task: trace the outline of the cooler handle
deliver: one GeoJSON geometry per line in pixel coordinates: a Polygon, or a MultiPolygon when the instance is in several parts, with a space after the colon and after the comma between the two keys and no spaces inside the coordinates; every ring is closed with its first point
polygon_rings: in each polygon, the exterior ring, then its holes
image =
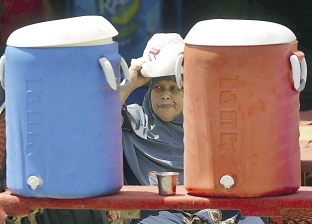
{"type": "MultiPolygon", "coordinates": [[[[5,88],[4,81],[4,65],[5,57],[3,54],[0,59],[0,79],[1,85],[3,89],[5,88]]],[[[5,108],[5,100],[0,107],[0,114],[2,114],[2,113],[5,108]]]]}
{"type": "Polygon", "coordinates": [[[292,69],[292,78],[294,86],[295,89],[299,92],[300,92],[305,88],[307,76],[307,66],[305,58],[303,53],[299,51],[295,52],[292,53],[295,53],[291,56],[290,57],[290,61],[292,69]]]}
{"type": "Polygon", "coordinates": [[[114,71],[112,66],[108,59],[105,57],[103,57],[99,59],[99,62],[103,70],[107,81],[110,86],[113,90],[120,91],[127,89],[130,85],[130,76],[127,63],[125,61],[121,56],[120,65],[124,74],[124,78],[126,78],[120,83],[122,84],[117,84],[114,71]]]}
{"type": "Polygon", "coordinates": [[[180,89],[183,87],[182,72],[182,64],[184,57],[184,55],[183,54],[179,54],[179,55],[176,60],[175,67],[175,75],[177,84],[180,89]]]}
{"type": "Polygon", "coordinates": [[[0,80],[2,88],[5,89],[4,73],[4,65],[5,57],[3,54],[0,59],[0,80]]]}

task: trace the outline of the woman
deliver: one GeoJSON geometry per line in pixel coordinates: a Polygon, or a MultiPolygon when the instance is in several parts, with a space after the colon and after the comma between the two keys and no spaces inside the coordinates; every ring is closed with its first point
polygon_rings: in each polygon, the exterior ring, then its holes
{"type": "MultiPolygon", "coordinates": [[[[127,180],[129,170],[125,170],[126,184],[134,184],[149,185],[148,172],[153,170],[158,171],[166,171],[169,169],[176,172],[183,172],[183,116],[182,112],[183,108],[183,91],[177,87],[174,76],[155,78],[150,80],[150,87],[144,99],[142,107],[136,104],[131,104],[126,108],[130,116],[124,116],[123,147],[126,160],[131,166],[131,170],[135,175],[137,181],[133,183],[127,180]]],[[[140,64],[130,67],[131,81],[131,87],[125,92],[121,93],[121,102],[124,103],[126,99],[125,95],[149,81],[149,78],[145,78],[139,74],[140,64]]],[[[178,175],[181,181],[182,175],[178,175]]]]}
{"type": "MultiPolygon", "coordinates": [[[[130,88],[121,93],[121,101],[123,104],[132,91],[150,81],[149,88],[144,98],[142,107],[136,104],[129,105],[124,107],[123,116],[124,120],[123,125],[123,148],[125,157],[124,170],[126,184],[134,185],[138,184],[145,185],[150,185],[148,174],[151,171],[168,171],[179,172],[179,183],[183,185],[183,153],[184,149],[183,140],[183,98],[184,94],[183,90],[178,88],[174,76],[169,76],[149,79],[140,75],[140,70],[144,60],[137,60],[130,66],[130,88]]],[[[254,224],[263,223],[260,217],[251,217],[243,218],[238,211],[228,211],[208,210],[209,209],[196,212],[188,212],[176,210],[170,211],[141,211],[141,220],[133,220],[133,223],[152,224],[169,223],[225,223],[237,223],[241,224],[246,223],[254,224]]]]}

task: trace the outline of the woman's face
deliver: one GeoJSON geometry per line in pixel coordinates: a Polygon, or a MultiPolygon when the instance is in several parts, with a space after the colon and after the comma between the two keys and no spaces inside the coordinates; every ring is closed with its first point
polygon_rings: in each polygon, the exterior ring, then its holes
{"type": "Polygon", "coordinates": [[[151,98],[152,108],[155,114],[162,120],[167,122],[171,121],[175,118],[182,112],[183,108],[183,98],[184,94],[183,90],[179,89],[177,85],[173,80],[169,79],[164,79],[155,84],[151,92],[151,98]]]}

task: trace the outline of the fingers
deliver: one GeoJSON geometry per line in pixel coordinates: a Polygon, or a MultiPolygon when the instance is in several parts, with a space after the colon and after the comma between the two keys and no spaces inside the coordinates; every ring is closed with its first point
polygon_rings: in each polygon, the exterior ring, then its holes
{"type": "Polygon", "coordinates": [[[149,78],[143,77],[141,73],[141,69],[143,64],[145,63],[145,60],[142,56],[141,58],[133,59],[131,61],[131,65],[129,69],[130,77],[130,81],[134,88],[137,88],[143,85],[149,81],[151,79],[149,78]]]}
{"type": "Polygon", "coordinates": [[[136,59],[132,59],[131,62],[131,67],[141,68],[145,61],[146,60],[142,57],[136,59]]]}
{"type": "Polygon", "coordinates": [[[132,72],[136,72],[137,75],[140,74],[140,70],[141,70],[143,63],[144,65],[145,59],[142,57],[137,59],[132,59],[131,61],[131,65],[129,69],[131,73],[132,72]]]}
{"type": "Polygon", "coordinates": [[[143,63],[144,65],[145,59],[142,57],[137,59],[133,59],[132,58],[131,63],[129,70],[131,74],[132,72],[132,75],[138,75],[140,72],[140,68],[141,70],[143,63]]]}

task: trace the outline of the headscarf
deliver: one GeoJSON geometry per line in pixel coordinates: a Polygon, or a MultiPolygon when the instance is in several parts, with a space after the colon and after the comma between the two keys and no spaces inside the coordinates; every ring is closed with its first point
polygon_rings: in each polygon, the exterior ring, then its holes
{"type": "Polygon", "coordinates": [[[134,132],[123,130],[123,136],[122,140],[124,153],[128,163],[132,171],[138,180],[142,185],[149,185],[148,172],[152,171],[161,172],[165,171],[178,172],[179,176],[178,180],[179,184],[183,184],[183,154],[184,150],[183,137],[184,133],[183,128],[183,115],[182,111],[172,122],[164,122],[153,112],[151,101],[151,92],[155,84],[164,79],[171,79],[175,81],[175,76],[164,76],[166,77],[151,78],[149,88],[144,98],[142,107],[136,104],[132,104],[127,106],[128,111],[131,117],[131,121],[134,132]]]}

